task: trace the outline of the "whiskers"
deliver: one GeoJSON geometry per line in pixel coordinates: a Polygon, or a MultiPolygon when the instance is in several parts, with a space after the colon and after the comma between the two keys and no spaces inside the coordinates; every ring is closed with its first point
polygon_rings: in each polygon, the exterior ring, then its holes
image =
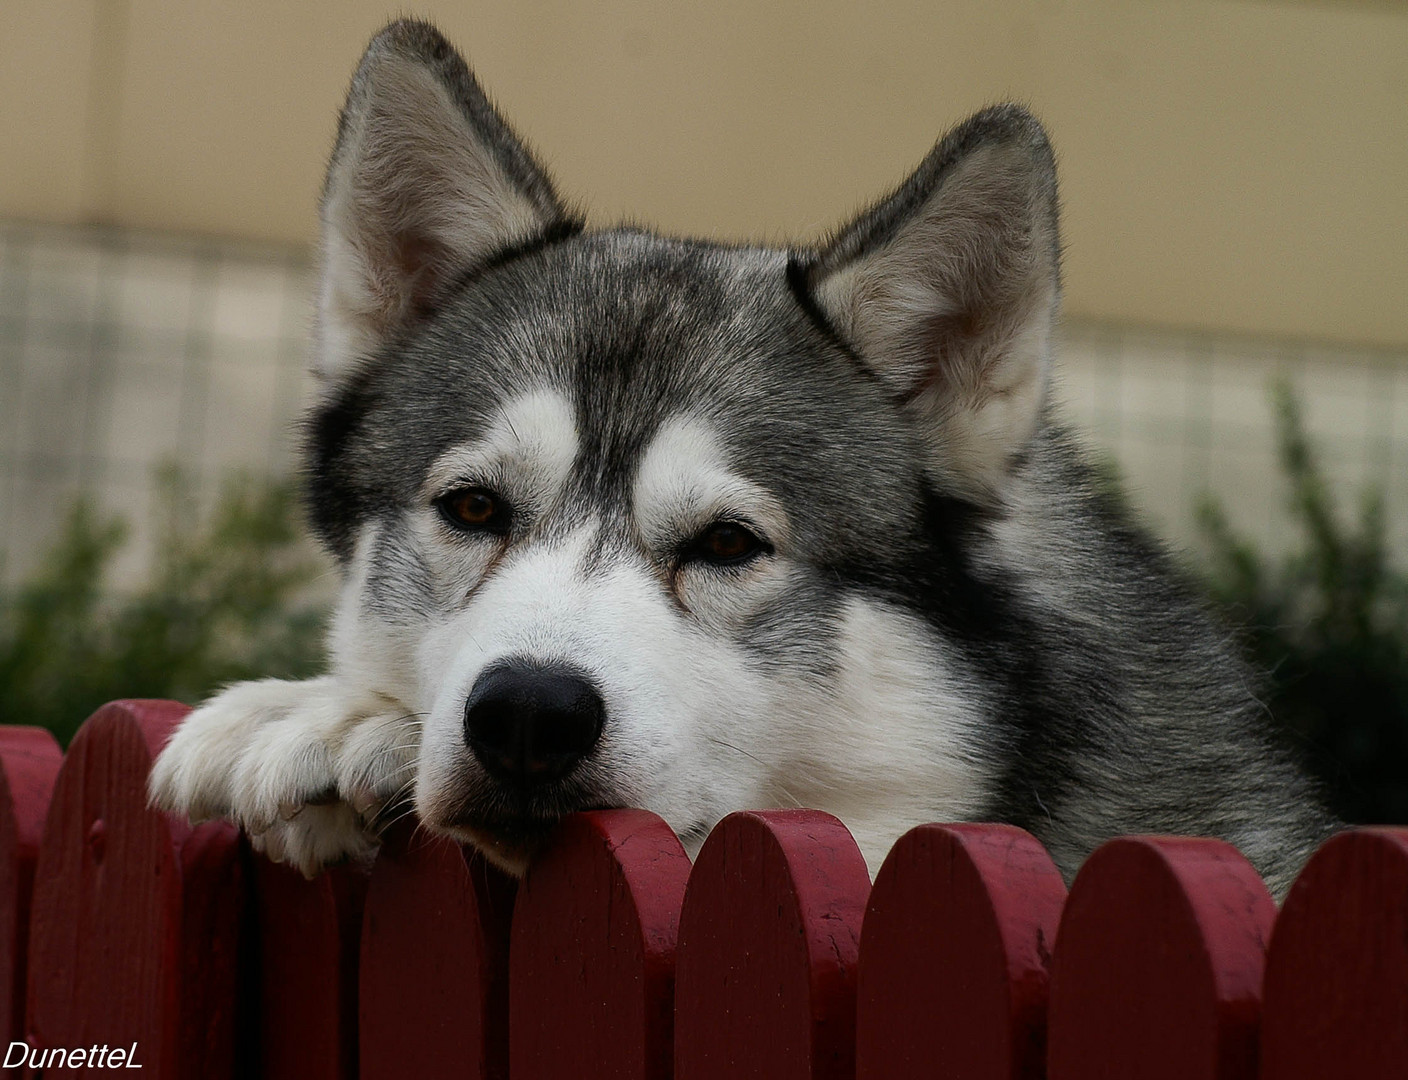
{"type": "Polygon", "coordinates": [[[716,745],[721,746],[753,761],[767,769],[769,774],[768,778],[769,786],[782,794],[788,801],[790,808],[805,809],[805,805],[800,799],[777,780],[771,769],[765,761],[756,755],[717,736],[708,735],[709,740],[716,745]]]}
{"type": "MultiPolygon", "coordinates": [[[[419,750],[427,713],[416,711],[402,714],[395,719],[394,724],[406,729],[409,737],[402,741],[379,748],[375,758],[376,767],[382,767],[390,758],[395,767],[394,772],[406,774],[405,778],[391,794],[383,799],[378,799],[368,813],[362,815],[367,828],[379,835],[415,811],[412,796],[416,780],[414,757],[403,761],[403,755],[413,754],[419,750]]],[[[415,833],[419,833],[423,827],[418,820],[415,833]]]]}

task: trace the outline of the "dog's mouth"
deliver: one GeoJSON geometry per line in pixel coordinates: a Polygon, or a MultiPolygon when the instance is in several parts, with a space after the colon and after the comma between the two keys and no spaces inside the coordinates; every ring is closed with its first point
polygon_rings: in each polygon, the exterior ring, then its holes
{"type": "Polygon", "coordinates": [[[534,858],[543,848],[558,822],[530,822],[507,827],[500,825],[489,827],[460,824],[446,827],[444,831],[461,843],[470,845],[482,854],[487,861],[515,877],[523,876],[534,858]]]}
{"type": "Polygon", "coordinates": [[[581,792],[559,792],[550,798],[540,792],[529,798],[500,791],[465,800],[453,814],[424,822],[428,827],[474,847],[490,862],[514,876],[522,876],[535,856],[540,852],[563,819],[571,813],[621,807],[624,803],[581,792]]]}

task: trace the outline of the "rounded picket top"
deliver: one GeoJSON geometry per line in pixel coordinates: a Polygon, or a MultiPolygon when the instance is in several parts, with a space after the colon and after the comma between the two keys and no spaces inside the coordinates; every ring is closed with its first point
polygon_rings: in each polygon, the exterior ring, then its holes
{"type": "Polygon", "coordinates": [[[258,1033],[254,1059],[244,1071],[263,1080],[351,1080],[357,1073],[358,962],[368,874],[364,868],[349,864],[326,869],[310,880],[297,870],[252,852],[253,907],[257,946],[254,1028],[258,1033]]]}
{"type": "Polygon", "coordinates": [[[805,810],[734,812],[714,829],[701,850],[687,886],[681,918],[676,977],[675,1070],[676,1080],[843,1078],[853,1075],[855,978],[860,931],[870,884],[864,860],[845,826],[829,814],[805,810]]]}
{"type": "Polygon", "coordinates": [[[678,838],[662,819],[642,810],[608,810],[574,814],[565,820],[531,866],[521,886],[514,911],[510,955],[510,1052],[515,1080],[608,1077],[666,1080],[671,1074],[676,939],[690,863],[678,838]]]}
{"type": "Polygon", "coordinates": [[[1255,1075],[1261,985],[1266,944],[1275,915],[1274,902],[1253,868],[1235,848],[1218,840],[1128,836],[1108,842],[1090,856],[1073,883],[1059,928],[1053,966],[1048,1019],[1048,1075],[1051,1080],[1081,1080],[1101,1076],[1162,1080],[1248,1080],[1255,1075]]]}
{"type": "Polygon", "coordinates": [[[231,1076],[234,1068],[236,992],[244,875],[238,833],[229,823],[213,822],[196,827],[147,805],[147,779],[152,761],[188,708],[166,701],[120,701],[102,707],[78,731],[58,773],[35,869],[29,961],[27,1039],[37,1050],[99,1046],[130,1049],[145,1078],[231,1076]]]}
{"type": "Polygon", "coordinates": [[[1408,1077],[1408,828],[1365,828],[1344,832],[1325,842],[1305,867],[1289,891],[1271,939],[1265,977],[1262,1040],[1263,1080],[1304,1080],[1327,1077],[1408,1077]]]}
{"type": "Polygon", "coordinates": [[[416,831],[409,818],[387,832],[373,868],[362,925],[360,980],[360,1075],[362,1079],[453,1076],[474,1080],[508,1080],[507,1001],[508,937],[515,882],[454,841],[416,831]]]}
{"type": "Polygon", "coordinates": [[[25,1023],[26,978],[31,898],[36,860],[55,780],[62,762],[62,753],[53,735],[46,729],[24,726],[0,726],[0,1045],[24,1038],[25,1023]]]}
{"type": "Polygon", "coordinates": [[[857,996],[856,1080],[951,1074],[978,1080],[1013,1080],[1042,1075],[1049,967],[1066,890],[1060,874],[1043,845],[1023,829],[1005,825],[923,825],[909,831],[894,846],[877,875],[866,911],[861,939],[857,996]]]}

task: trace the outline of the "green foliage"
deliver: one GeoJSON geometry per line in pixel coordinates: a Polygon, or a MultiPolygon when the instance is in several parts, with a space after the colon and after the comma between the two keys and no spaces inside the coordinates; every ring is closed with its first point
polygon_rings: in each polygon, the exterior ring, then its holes
{"type": "Polygon", "coordinates": [[[1349,821],[1408,823],[1408,576],[1391,565],[1381,495],[1366,495],[1354,527],[1343,526],[1305,431],[1298,403],[1288,385],[1279,384],[1274,392],[1281,463],[1288,482],[1292,515],[1304,538],[1301,547],[1275,561],[1235,534],[1219,505],[1209,499],[1202,508],[1201,523],[1212,557],[1207,581],[1213,600],[1243,627],[1252,661],[1272,674],[1266,702],[1274,718],[1305,750],[1309,766],[1323,779],[1335,809],[1349,821]]]}
{"type": "Polygon", "coordinates": [[[321,659],[322,605],[309,595],[321,569],[298,539],[294,496],[287,485],[243,477],[228,482],[212,512],[202,519],[196,499],[174,468],[160,474],[155,550],[147,584],[133,594],[111,590],[106,579],[128,531],[121,521],[105,520],[86,502],[76,503],[57,542],[34,577],[12,593],[0,593],[0,716],[4,722],[45,725],[65,743],[81,721],[102,703],[116,698],[157,697],[196,702],[223,684],[240,679],[268,676],[304,677],[316,671],[321,659]]]}

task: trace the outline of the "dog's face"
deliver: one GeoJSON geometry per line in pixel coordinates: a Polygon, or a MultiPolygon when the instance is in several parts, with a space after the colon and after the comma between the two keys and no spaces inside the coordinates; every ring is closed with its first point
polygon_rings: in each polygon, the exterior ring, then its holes
{"type": "Polygon", "coordinates": [[[972,719],[981,694],[932,622],[906,604],[906,592],[929,575],[945,509],[998,507],[1006,474],[1040,422],[1055,281],[1055,230],[1049,154],[1033,120],[1010,109],[983,114],[940,145],[904,189],[856,221],[821,252],[783,252],[675,241],[628,229],[584,234],[444,41],[426,26],[398,23],[375,40],[354,81],[324,195],[324,269],[317,368],[324,389],[310,420],[309,471],[314,522],[348,569],[333,661],[415,709],[422,723],[414,802],[426,825],[471,840],[504,865],[518,866],[562,814],[591,806],[640,805],[663,815],[689,843],[735,807],[803,804],[834,809],[863,834],[867,817],[959,818],[972,811],[987,762],[972,719]]]}
{"type": "Polygon", "coordinates": [[[565,812],[591,805],[651,806],[686,833],[701,836],[729,807],[811,802],[833,785],[835,750],[875,791],[916,778],[893,774],[890,745],[865,714],[904,685],[902,708],[940,714],[956,695],[918,622],[880,604],[877,589],[900,580],[922,543],[919,449],[879,384],[815,323],[788,287],[786,255],[684,245],[628,232],[565,239],[466,282],[420,328],[348,384],[321,452],[323,528],[351,540],[356,550],[349,594],[360,627],[415,660],[416,707],[426,713],[415,801],[427,824],[457,829],[511,858],[565,812]]]}

